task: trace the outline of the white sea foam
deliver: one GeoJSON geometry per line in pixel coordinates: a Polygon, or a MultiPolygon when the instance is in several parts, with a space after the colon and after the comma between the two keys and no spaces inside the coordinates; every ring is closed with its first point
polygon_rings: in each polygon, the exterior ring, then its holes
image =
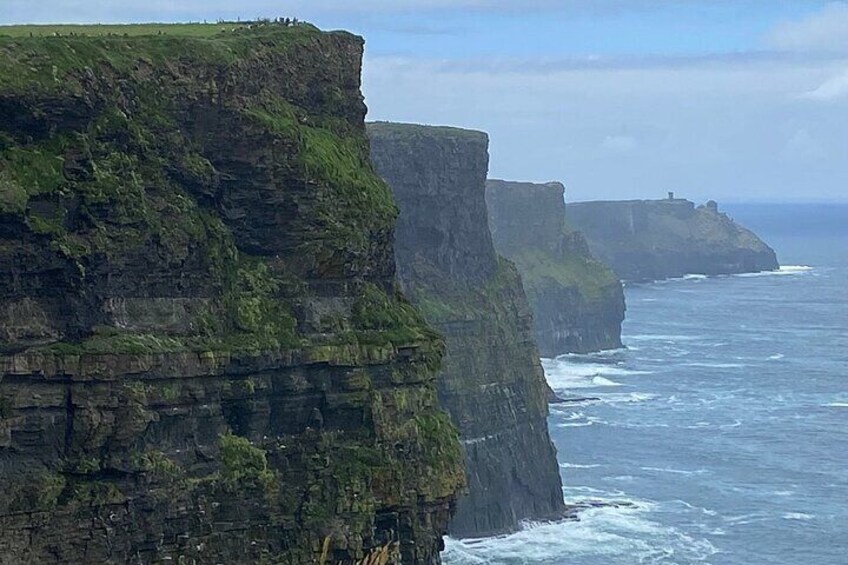
{"type": "Polygon", "coordinates": [[[647,393],[641,393],[636,392],[632,393],[619,393],[605,394],[601,396],[600,400],[605,403],[611,404],[626,403],[634,403],[645,402],[656,399],[658,395],[647,393]]]}
{"type": "Polygon", "coordinates": [[[657,341],[672,342],[672,343],[684,341],[697,341],[704,340],[706,336],[696,335],[684,335],[662,334],[631,334],[622,337],[626,341],[657,341]]]}
{"type": "Polygon", "coordinates": [[[562,468],[588,469],[598,468],[602,466],[599,464],[587,464],[565,463],[561,463],[558,465],[562,468]]]}
{"type": "Polygon", "coordinates": [[[777,271],[766,271],[754,273],[744,273],[733,275],[737,277],[748,278],[752,278],[770,276],[779,276],[796,275],[808,273],[814,270],[813,267],[807,266],[781,266],[777,271]]]}
{"type": "Polygon", "coordinates": [[[690,281],[700,281],[708,278],[708,276],[703,274],[686,274],[679,277],[673,277],[652,281],[652,285],[663,285],[676,283],[690,281]]]}
{"type": "Polygon", "coordinates": [[[603,477],[603,481],[618,482],[633,482],[635,479],[635,477],[631,475],[616,475],[614,476],[609,476],[603,477]]]}
{"type": "Polygon", "coordinates": [[[848,408],[848,402],[833,402],[831,403],[824,404],[821,406],[826,407],[847,408],[848,408]]]}
{"type": "Polygon", "coordinates": [[[586,363],[576,363],[560,360],[546,360],[542,359],[542,365],[546,372],[556,372],[576,376],[588,377],[597,375],[610,376],[622,376],[647,374],[641,371],[630,370],[614,364],[586,363]]]}
{"type": "Polygon", "coordinates": [[[692,425],[684,426],[682,427],[685,429],[699,429],[708,428],[712,426],[712,423],[704,421],[699,421],[692,425]]]}
{"type": "Polygon", "coordinates": [[[810,514],[795,512],[791,512],[783,514],[783,519],[788,520],[793,520],[806,521],[813,520],[814,516],[810,514]]]}
{"type": "Polygon", "coordinates": [[[588,492],[590,498],[581,497],[566,500],[570,503],[600,502],[617,503],[622,505],[589,508],[580,512],[579,520],[548,523],[529,523],[520,531],[510,535],[482,539],[464,540],[446,539],[446,549],[442,556],[447,565],[550,563],[574,562],[593,557],[609,564],[625,564],[669,560],[688,562],[701,561],[716,553],[716,548],[706,539],[693,536],[686,532],[653,521],[650,515],[656,504],[636,499],[629,499],[619,494],[578,487],[567,490],[588,492]]]}
{"type": "Polygon", "coordinates": [[[593,385],[600,387],[621,386],[621,384],[599,376],[595,376],[592,380],[593,385]]]}
{"type": "Polygon", "coordinates": [[[707,470],[701,469],[690,471],[670,468],[648,467],[639,467],[643,470],[648,471],[682,475],[686,475],[686,476],[703,474],[708,472],[707,470]]]}
{"type": "Polygon", "coordinates": [[[578,415],[573,415],[567,418],[567,421],[558,423],[555,425],[560,428],[579,427],[587,427],[596,424],[607,424],[607,422],[597,417],[592,416],[586,417],[581,413],[578,415]]]}
{"type": "Polygon", "coordinates": [[[547,381],[550,386],[557,390],[601,388],[623,386],[612,378],[649,374],[643,371],[628,370],[616,364],[582,363],[571,362],[560,358],[555,360],[543,359],[542,363],[547,381]]]}
{"type": "Polygon", "coordinates": [[[720,368],[724,369],[739,368],[743,368],[747,366],[745,364],[733,363],[719,363],[697,362],[690,363],[684,363],[681,365],[685,366],[707,368],[720,368]]]}
{"type": "Polygon", "coordinates": [[[769,360],[780,360],[784,358],[786,356],[785,355],[781,353],[779,353],[769,356],[769,360]]]}
{"type": "Polygon", "coordinates": [[[557,360],[586,360],[590,362],[597,359],[605,359],[621,355],[632,349],[627,347],[620,347],[622,348],[609,349],[588,353],[568,353],[559,355],[554,359],[548,358],[544,358],[541,360],[551,362],[557,360]]]}
{"type": "Polygon", "coordinates": [[[743,525],[766,521],[772,518],[767,512],[755,512],[734,516],[726,516],[722,518],[728,523],[735,525],[743,525]]]}

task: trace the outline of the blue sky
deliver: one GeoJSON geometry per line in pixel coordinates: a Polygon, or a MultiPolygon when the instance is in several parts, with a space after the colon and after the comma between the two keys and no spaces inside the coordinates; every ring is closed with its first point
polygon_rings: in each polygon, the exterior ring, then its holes
{"type": "Polygon", "coordinates": [[[294,15],[328,29],[347,29],[367,37],[363,88],[372,118],[471,127],[491,134],[491,176],[520,180],[562,180],[567,186],[569,199],[660,197],[669,189],[696,200],[848,200],[848,1],[786,0],[363,0],[356,2],[337,0],[239,0],[151,0],[131,3],[115,0],[0,0],[0,23],[53,22],[178,21],[261,16],[294,15]]]}

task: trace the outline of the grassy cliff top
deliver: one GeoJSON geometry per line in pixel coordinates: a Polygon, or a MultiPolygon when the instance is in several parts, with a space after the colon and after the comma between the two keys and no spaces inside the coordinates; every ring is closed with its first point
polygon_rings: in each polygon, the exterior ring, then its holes
{"type": "Polygon", "coordinates": [[[419,137],[450,139],[459,141],[488,142],[488,134],[481,131],[445,126],[435,126],[418,124],[387,122],[369,122],[367,126],[369,137],[378,137],[382,139],[411,139],[419,137]]]}
{"type": "Polygon", "coordinates": [[[199,23],[169,23],[119,24],[90,24],[4,25],[0,26],[0,38],[28,38],[70,36],[98,37],[121,36],[137,37],[166,35],[189,38],[207,38],[224,37],[232,33],[280,31],[294,32],[317,31],[315,27],[308,24],[300,23],[293,25],[271,22],[221,22],[213,24],[199,23]]]}
{"type": "Polygon", "coordinates": [[[564,191],[564,185],[559,181],[552,181],[541,183],[526,181],[512,181],[500,179],[487,179],[487,186],[493,189],[504,190],[524,190],[528,191],[555,190],[564,191]]]}
{"type": "Polygon", "coordinates": [[[289,25],[271,22],[254,23],[186,24],[0,26],[0,92],[22,93],[68,91],[66,77],[70,74],[78,75],[105,63],[119,72],[136,68],[141,60],[154,65],[170,61],[188,61],[199,64],[231,64],[255,52],[258,44],[276,51],[284,50],[289,47],[308,44],[320,37],[355,37],[345,32],[323,32],[310,24],[289,25]]]}

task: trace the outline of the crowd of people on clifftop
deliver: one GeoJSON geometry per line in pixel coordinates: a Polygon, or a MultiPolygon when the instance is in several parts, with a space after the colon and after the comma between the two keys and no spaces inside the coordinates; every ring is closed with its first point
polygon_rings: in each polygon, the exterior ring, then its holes
{"type": "Polygon", "coordinates": [[[239,20],[235,21],[218,20],[217,24],[236,24],[242,26],[246,26],[250,29],[256,27],[260,27],[272,25],[280,25],[286,27],[296,26],[305,23],[296,18],[282,17],[272,19],[270,18],[260,18],[250,21],[243,21],[239,20]]]}

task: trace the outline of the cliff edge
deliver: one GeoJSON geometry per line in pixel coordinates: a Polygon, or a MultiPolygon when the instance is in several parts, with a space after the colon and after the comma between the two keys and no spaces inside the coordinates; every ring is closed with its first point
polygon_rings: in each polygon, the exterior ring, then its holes
{"type": "Polygon", "coordinates": [[[697,207],[691,201],[673,198],[664,200],[607,201],[572,203],[567,206],[568,222],[585,234],[592,252],[625,280],[642,281],[678,277],[689,274],[719,275],[774,270],[779,267],[775,252],[752,232],[741,226],[719,210],[715,201],[697,207]]]}
{"type": "Polygon", "coordinates": [[[263,23],[255,25],[167,27],[150,36],[143,27],[99,37],[0,37],[0,563],[190,562],[195,563],[438,563],[443,533],[465,477],[456,429],[438,408],[435,381],[444,343],[396,290],[392,230],[398,213],[389,190],[370,168],[360,81],[363,39],[346,33],[263,23]]]}
{"type": "Polygon", "coordinates": [[[496,250],[515,263],[520,272],[533,314],[535,335],[541,354],[547,358],[567,353],[585,353],[621,347],[621,326],[626,312],[622,285],[614,273],[591,255],[583,235],[567,227],[563,185],[556,182],[541,184],[488,180],[486,190],[490,226],[496,250]]]}
{"type": "Polygon", "coordinates": [[[458,502],[458,511],[448,530],[460,538],[485,536],[516,530],[522,520],[556,518],[564,512],[561,482],[554,449],[547,428],[547,389],[533,337],[532,318],[516,267],[496,254],[488,227],[485,200],[485,182],[488,166],[488,139],[485,133],[458,129],[375,122],[368,127],[375,169],[390,185],[401,210],[396,233],[398,270],[405,292],[446,338],[447,354],[438,382],[440,400],[459,429],[466,460],[469,494],[458,502]]]}

